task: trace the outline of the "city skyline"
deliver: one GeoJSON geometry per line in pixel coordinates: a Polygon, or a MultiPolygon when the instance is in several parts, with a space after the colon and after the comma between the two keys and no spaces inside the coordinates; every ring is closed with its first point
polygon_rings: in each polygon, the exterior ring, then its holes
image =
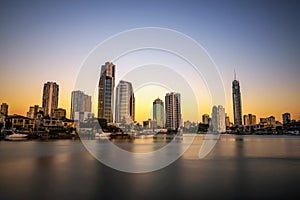
{"type": "MultiPolygon", "coordinates": [[[[39,104],[33,106],[29,106],[29,112],[28,110],[24,113],[10,113],[8,107],[10,104],[7,102],[1,102],[1,109],[4,108],[9,115],[15,114],[30,117],[31,115],[33,116],[36,111],[36,110],[40,110],[44,111],[44,107],[39,107],[39,104]]],[[[291,112],[284,112],[279,115],[279,117],[272,114],[266,114],[268,115],[258,117],[258,119],[263,118],[261,119],[266,119],[270,117],[275,117],[276,120],[281,122],[284,124],[285,121],[290,120],[299,120],[299,119],[291,117],[294,114],[291,112]]],[[[82,93],[85,98],[85,99],[89,101],[85,106],[85,110],[87,107],[91,110],[92,114],[93,112],[91,108],[92,101],[91,100],[91,96],[84,94],[84,92],[79,90],[75,90],[70,92],[71,94],[71,103],[70,110],[69,112],[71,117],[72,109],[72,95],[77,92],[82,93]]],[[[245,125],[245,118],[247,115],[249,122],[249,124],[253,124],[252,117],[254,117],[254,121],[257,122],[256,119],[256,115],[254,114],[246,114],[242,116],[242,118],[241,125],[245,125]]],[[[50,85],[54,85],[56,86],[58,91],[59,85],[54,81],[49,81],[44,84],[44,92],[48,87],[48,90],[50,85]]],[[[201,113],[198,120],[194,122],[204,123],[203,122],[203,118],[204,114],[208,119],[209,117],[210,116],[206,113],[201,113]]],[[[232,88],[236,87],[236,83],[238,83],[238,90],[240,90],[239,83],[240,82],[235,79],[232,83],[232,88]]],[[[63,109],[67,110],[65,115],[67,116],[68,111],[69,110],[64,107],[59,106],[57,102],[57,108],[54,109],[63,109]]],[[[234,116],[232,116],[232,118],[226,115],[226,117],[230,118],[230,122],[234,124],[234,116]]],[[[49,96],[47,91],[44,96],[43,94],[42,96],[42,100],[48,96],[49,96]]],[[[156,100],[160,100],[161,99],[157,98],[153,101],[149,101],[153,103],[153,106],[156,100]]],[[[140,121],[136,121],[140,123],[144,120],[149,118],[145,117],[140,121]]],[[[60,95],[54,95],[58,102],[59,96],[60,95]]],[[[181,117],[181,119],[185,121],[190,119],[186,118],[182,119],[181,117]]],[[[154,116],[153,112],[152,115],[152,119],[154,119],[153,115],[154,116]]],[[[115,120],[116,115],[115,113],[114,118],[115,120]]],[[[232,106],[233,104],[234,105],[233,101],[232,99],[232,106]]],[[[114,102],[113,105],[114,106],[116,102],[114,102]]],[[[152,107],[152,112],[153,110],[154,112],[153,108],[155,107],[152,107]]],[[[212,106],[211,109],[214,107],[216,106],[212,106]]],[[[123,82],[127,82],[122,80],[121,80],[123,82]]],[[[166,95],[169,93],[167,91],[166,95]]],[[[227,115],[227,111],[226,109],[226,113],[227,115]]],[[[241,95],[240,92],[239,95],[241,95]]],[[[116,120],[113,121],[116,122],[116,120]]],[[[233,95],[232,98],[233,99],[233,95]]]]}
{"type": "MultiPolygon", "coordinates": [[[[300,113],[298,88],[299,61],[298,57],[299,51],[299,28],[297,24],[299,4],[294,2],[287,3],[276,1],[271,5],[267,2],[245,2],[233,1],[229,3],[197,2],[189,3],[185,2],[171,3],[166,1],[158,8],[152,3],[130,3],[131,7],[125,12],[121,8],[127,4],[121,3],[116,4],[112,2],[100,3],[73,3],[74,9],[66,9],[68,4],[62,2],[56,5],[58,10],[52,5],[46,5],[41,2],[35,3],[35,7],[14,4],[7,2],[2,4],[0,23],[3,28],[1,37],[0,62],[3,76],[0,81],[0,102],[7,102],[10,106],[9,113],[25,115],[30,105],[41,105],[42,89],[40,85],[49,80],[56,81],[60,86],[60,92],[59,107],[67,109],[67,116],[70,116],[71,95],[81,63],[93,47],[110,36],[131,28],[149,26],[164,27],[176,30],[186,34],[194,39],[205,48],[217,65],[224,83],[227,113],[232,121],[233,117],[231,94],[232,70],[236,68],[242,92],[243,113],[254,113],[258,118],[272,115],[281,120],[282,113],[291,112],[291,118],[299,120],[300,113]],[[96,9],[102,3],[109,8],[101,13],[96,9]],[[139,18],[141,10],[147,10],[143,18],[139,18]],[[83,10],[83,16],[75,15],[83,10]],[[20,91],[20,83],[25,83],[20,91]],[[123,23],[125,19],[127,23],[123,23]]],[[[137,103],[137,120],[141,121],[149,117],[143,114],[138,101],[137,103]]],[[[199,116],[205,113],[210,113],[212,105],[209,104],[199,109],[199,116]]],[[[183,118],[195,121],[200,121],[200,117],[197,118],[184,113],[183,118]]],[[[151,112],[149,107],[147,115],[151,112]]],[[[149,100],[149,105],[153,104],[149,100]]]]}
{"type": "Polygon", "coordinates": [[[66,0],[43,1],[31,0],[3,0],[0,7],[0,150],[0,199],[73,199],[132,199],[175,200],[220,199],[225,200],[294,199],[298,196],[300,157],[300,65],[300,0],[153,0],[149,1],[133,0],[94,0],[90,1],[66,0]]]}

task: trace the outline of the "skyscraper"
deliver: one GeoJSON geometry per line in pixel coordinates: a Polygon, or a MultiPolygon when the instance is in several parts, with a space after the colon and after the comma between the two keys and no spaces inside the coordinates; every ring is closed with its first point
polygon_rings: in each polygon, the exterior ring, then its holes
{"type": "Polygon", "coordinates": [[[107,122],[113,122],[114,99],[114,95],[115,75],[115,66],[114,64],[110,62],[106,62],[105,65],[102,65],[101,70],[99,83],[98,90],[98,118],[103,118],[107,120],[107,122]]]}
{"type": "Polygon", "coordinates": [[[256,123],[256,115],[250,114],[246,115],[243,116],[244,126],[255,125],[256,123]]]}
{"type": "Polygon", "coordinates": [[[291,113],[285,113],[283,115],[282,114],[283,124],[287,124],[291,121],[290,114],[291,113]]]}
{"type": "Polygon", "coordinates": [[[248,115],[244,115],[243,117],[244,121],[244,126],[246,126],[250,125],[249,115],[248,117],[248,115]]]}
{"type": "Polygon", "coordinates": [[[59,89],[59,85],[54,82],[48,82],[44,84],[43,93],[42,106],[44,113],[44,115],[47,115],[52,116],[54,109],[58,108],[58,103],[59,89]]]}
{"type": "Polygon", "coordinates": [[[116,97],[115,116],[115,121],[118,123],[124,122],[127,124],[134,122],[135,106],[135,101],[132,84],[129,82],[121,80],[117,86],[116,89],[116,97]]]}
{"type": "Polygon", "coordinates": [[[162,100],[158,98],[153,101],[153,120],[156,121],[158,129],[159,128],[163,128],[164,126],[164,104],[162,100]]]}
{"type": "Polygon", "coordinates": [[[1,106],[1,110],[0,115],[2,115],[7,116],[8,114],[8,104],[4,103],[2,103],[1,106]]]}
{"type": "Polygon", "coordinates": [[[227,131],[226,130],[225,119],[225,109],[224,107],[219,105],[218,108],[218,124],[219,128],[218,131],[223,132],[227,131]]]}
{"type": "Polygon", "coordinates": [[[166,94],[165,99],[166,123],[166,128],[169,130],[178,130],[179,126],[180,128],[181,120],[181,104],[180,95],[181,94],[172,92],[166,94]]]}
{"type": "Polygon", "coordinates": [[[40,111],[43,111],[43,108],[41,107],[38,106],[40,105],[33,105],[35,106],[31,106],[30,105],[29,110],[26,115],[27,117],[32,118],[37,118],[37,115],[38,117],[40,111]]]}
{"type": "Polygon", "coordinates": [[[249,118],[249,124],[252,125],[256,125],[256,115],[250,114],[248,114],[249,118]]]}
{"type": "Polygon", "coordinates": [[[84,103],[85,107],[84,111],[87,112],[91,112],[92,108],[92,100],[91,96],[87,95],[85,95],[85,105],[84,103]]]}
{"type": "Polygon", "coordinates": [[[242,124],[242,112],[241,97],[239,81],[236,80],[236,74],[234,77],[234,81],[232,83],[232,91],[233,105],[234,121],[234,125],[237,126],[241,126],[242,124]]]}
{"type": "Polygon", "coordinates": [[[86,95],[83,91],[82,91],[76,90],[78,91],[72,91],[71,96],[71,108],[70,117],[73,121],[74,120],[75,114],[75,112],[91,112],[91,96],[86,95]]]}
{"type": "Polygon", "coordinates": [[[212,117],[210,126],[210,130],[213,132],[217,132],[221,133],[226,131],[225,120],[225,108],[222,108],[224,107],[220,105],[217,107],[218,106],[213,106],[212,111],[212,117]]]}

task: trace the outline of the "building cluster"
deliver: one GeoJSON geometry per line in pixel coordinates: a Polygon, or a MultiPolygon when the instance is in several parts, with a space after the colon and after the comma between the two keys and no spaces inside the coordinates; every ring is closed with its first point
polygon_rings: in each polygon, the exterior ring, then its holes
{"type": "MultiPolygon", "coordinates": [[[[94,114],[92,111],[92,97],[88,95],[83,91],[77,90],[71,92],[71,99],[70,120],[66,116],[66,109],[59,108],[59,85],[55,82],[46,82],[43,87],[42,106],[36,105],[30,106],[26,116],[16,115],[8,115],[8,106],[6,103],[2,103],[1,108],[0,123],[2,123],[5,128],[13,128],[31,131],[58,129],[68,127],[79,128],[80,123],[85,123],[95,118],[94,114]]],[[[121,80],[115,89],[115,81],[116,67],[112,62],[107,62],[101,66],[98,90],[98,100],[97,115],[98,119],[105,119],[107,124],[119,127],[123,127],[126,125],[139,125],[135,120],[135,98],[132,83],[127,81],[121,80]]],[[[143,122],[144,128],[165,128],[171,130],[179,130],[181,123],[181,109],[180,94],[178,93],[172,92],[165,95],[165,107],[163,101],[158,98],[153,101],[153,118],[143,122]]]]}
{"type": "Polygon", "coordinates": [[[241,94],[239,81],[236,79],[236,75],[234,75],[234,79],[232,83],[232,92],[233,112],[234,122],[230,122],[229,116],[225,113],[225,109],[221,106],[213,106],[212,113],[211,117],[207,114],[202,115],[202,124],[209,124],[209,131],[223,133],[228,132],[241,133],[270,134],[268,133],[274,134],[293,133],[293,131],[300,128],[300,122],[295,120],[291,120],[290,113],[284,113],[282,116],[282,123],[277,120],[276,121],[274,116],[270,116],[265,118],[260,118],[259,124],[257,122],[256,115],[252,114],[248,114],[242,115],[242,111],[241,94]]]}
{"type": "Polygon", "coordinates": [[[48,133],[52,131],[67,132],[71,133],[75,128],[74,121],[66,118],[66,110],[58,107],[59,91],[59,85],[54,82],[48,82],[44,84],[43,91],[42,102],[42,106],[36,105],[30,106],[28,111],[25,116],[17,115],[16,114],[12,115],[8,115],[8,105],[4,103],[1,106],[1,116],[2,128],[11,129],[15,129],[28,132],[43,131],[48,133]]]}
{"type": "MultiPolygon", "coordinates": [[[[136,124],[135,117],[135,100],[132,83],[121,79],[116,88],[116,92],[114,92],[115,80],[116,66],[110,62],[106,62],[101,68],[99,83],[98,88],[98,118],[103,118],[109,123],[114,123],[118,126],[122,127],[126,125],[132,124],[136,124]]],[[[158,98],[153,101],[153,119],[149,119],[143,122],[143,128],[166,128],[170,130],[176,130],[180,127],[181,121],[181,109],[180,94],[178,93],[172,92],[166,94],[165,99],[165,108],[164,106],[164,102],[158,98]]]]}
{"type": "Polygon", "coordinates": [[[226,131],[225,122],[225,108],[223,106],[219,105],[217,106],[213,106],[212,111],[212,117],[210,121],[209,127],[211,132],[224,132],[226,131]]]}
{"type": "MultiPolygon", "coordinates": [[[[178,131],[181,127],[186,132],[215,132],[222,133],[226,132],[239,133],[286,133],[290,131],[298,130],[300,126],[300,121],[292,120],[289,112],[282,115],[282,123],[276,120],[274,116],[270,116],[265,118],[260,118],[258,123],[255,114],[246,114],[242,115],[242,108],[240,84],[235,75],[232,84],[233,122],[231,122],[222,105],[212,107],[211,117],[207,114],[202,114],[202,123],[199,124],[194,122],[186,121],[182,124],[181,107],[181,97],[179,93],[171,92],[166,94],[164,101],[158,98],[153,100],[152,114],[153,118],[145,120],[140,126],[135,120],[135,97],[132,83],[121,79],[115,89],[115,82],[116,66],[110,62],[106,62],[101,68],[98,89],[98,98],[97,117],[108,124],[125,130],[129,127],[137,126],[147,129],[166,129],[169,131],[178,131]]],[[[80,123],[86,123],[91,119],[95,118],[92,108],[92,97],[88,95],[83,91],[77,90],[71,92],[71,102],[70,119],[66,118],[66,110],[59,107],[59,85],[55,82],[46,82],[43,87],[42,106],[36,105],[30,106],[26,116],[16,115],[8,115],[8,103],[1,103],[0,122],[0,128],[13,128],[31,131],[37,131],[42,130],[46,131],[79,128],[80,123]]]]}

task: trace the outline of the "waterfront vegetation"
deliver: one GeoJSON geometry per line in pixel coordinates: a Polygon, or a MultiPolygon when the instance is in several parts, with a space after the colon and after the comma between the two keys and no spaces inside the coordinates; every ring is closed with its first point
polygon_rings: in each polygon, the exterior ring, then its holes
{"type": "MultiPolygon", "coordinates": [[[[102,118],[92,118],[88,119],[83,122],[79,122],[68,119],[64,117],[60,119],[52,118],[47,116],[34,119],[25,117],[18,115],[14,115],[10,116],[6,116],[4,122],[0,122],[0,130],[11,129],[17,132],[27,134],[29,139],[78,139],[82,137],[94,138],[95,133],[112,133],[112,136],[125,135],[129,135],[147,130],[151,130],[156,134],[169,134],[173,135],[178,132],[183,133],[192,133],[205,134],[211,132],[209,124],[192,122],[194,123],[188,123],[188,126],[183,126],[176,130],[170,130],[162,131],[158,129],[141,126],[139,123],[132,123],[128,124],[124,123],[119,124],[111,123],[107,123],[107,120],[102,118]]],[[[227,126],[225,134],[230,134],[245,135],[249,134],[256,135],[283,135],[288,134],[299,135],[300,125],[300,121],[289,121],[287,124],[271,125],[259,124],[247,126],[227,126]]],[[[0,138],[4,138],[5,133],[2,133],[0,138]]]]}

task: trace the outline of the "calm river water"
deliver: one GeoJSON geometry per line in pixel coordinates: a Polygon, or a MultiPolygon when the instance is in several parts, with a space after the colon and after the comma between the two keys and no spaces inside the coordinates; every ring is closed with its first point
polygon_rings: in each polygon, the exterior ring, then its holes
{"type": "MultiPolygon", "coordinates": [[[[166,167],[156,171],[147,173],[128,173],[115,170],[106,166],[93,157],[85,148],[81,141],[64,140],[42,141],[37,140],[25,141],[0,141],[0,199],[116,199],[205,199],[273,199],[300,199],[300,137],[294,136],[242,136],[222,135],[213,149],[204,159],[198,159],[198,152],[203,140],[203,136],[197,136],[187,151],[177,160],[166,167]]],[[[149,139],[121,140],[111,140],[111,142],[128,151],[143,152],[148,152],[162,147],[170,141],[163,139],[149,139]]],[[[105,141],[91,140],[96,145],[105,145],[105,141]]],[[[184,143],[188,137],[184,137],[177,143],[184,143]]],[[[118,159],[118,155],[113,155],[118,159]]],[[[147,165],[152,163],[143,163],[147,165]]]]}

